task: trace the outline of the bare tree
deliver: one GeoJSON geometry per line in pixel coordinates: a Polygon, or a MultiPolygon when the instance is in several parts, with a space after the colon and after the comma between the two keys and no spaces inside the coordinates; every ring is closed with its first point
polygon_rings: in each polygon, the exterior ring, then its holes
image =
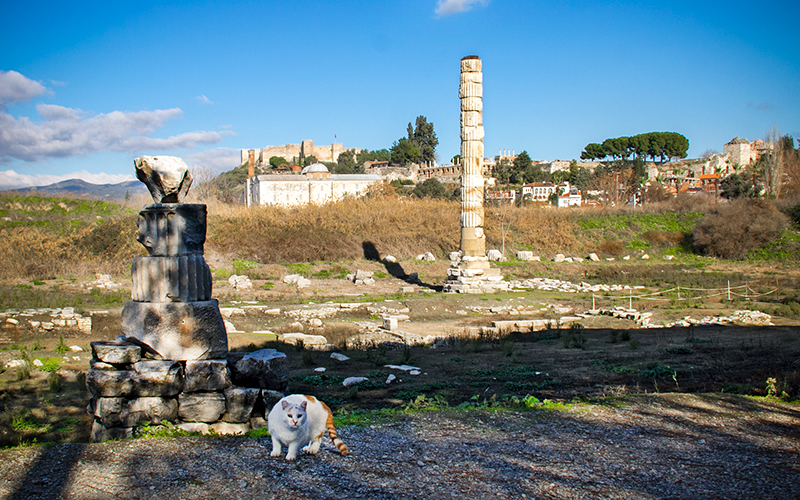
{"type": "Polygon", "coordinates": [[[216,176],[211,168],[203,166],[197,166],[190,169],[193,180],[191,188],[189,192],[189,197],[195,199],[192,201],[208,202],[216,199],[216,195],[217,189],[213,182],[216,176]]]}
{"type": "Polygon", "coordinates": [[[765,186],[768,194],[778,199],[781,189],[781,181],[783,176],[785,149],[782,144],[782,138],[779,129],[774,125],[766,135],[765,142],[773,144],[772,151],[764,156],[760,162],[762,167],[765,186]]]}

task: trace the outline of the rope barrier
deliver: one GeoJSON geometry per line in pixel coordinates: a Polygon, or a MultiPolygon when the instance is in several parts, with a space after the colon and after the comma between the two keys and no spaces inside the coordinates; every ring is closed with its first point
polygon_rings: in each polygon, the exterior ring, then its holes
{"type": "Polygon", "coordinates": [[[684,291],[688,290],[695,291],[712,291],[716,293],[692,297],[681,297],[680,294],[682,287],[674,287],[669,289],[651,293],[634,295],[630,291],[628,295],[600,295],[592,294],[593,304],[593,308],[595,308],[594,303],[595,299],[605,299],[612,300],[628,299],[629,303],[634,299],[641,301],[681,301],[707,299],[722,296],[727,296],[730,301],[732,296],[747,298],[753,298],[762,297],[774,294],[778,292],[778,287],[764,293],[758,293],[748,285],[738,285],[740,286],[712,289],[683,288],[684,291]],[[671,292],[677,292],[679,297],[660,297],[671,292]],[[745,293],[738,293],[733,290],[743,289],[745,293]]]}

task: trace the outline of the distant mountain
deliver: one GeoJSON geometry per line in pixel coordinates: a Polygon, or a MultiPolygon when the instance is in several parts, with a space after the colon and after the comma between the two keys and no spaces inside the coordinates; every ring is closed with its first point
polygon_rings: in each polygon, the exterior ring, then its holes
{"type": "Polygon", "coordinates": [[[49,196],[71,198],[84,198],[108,201],[123,201],[127,195],[132,196],[149,193],[146,186],[138,180],[124,182],[116,184],[92,184],[79,179],[71,179],[48,185],[22,188],[4,191],[3,194],[14,193],[25,195],[34,193],[49,196]]]}

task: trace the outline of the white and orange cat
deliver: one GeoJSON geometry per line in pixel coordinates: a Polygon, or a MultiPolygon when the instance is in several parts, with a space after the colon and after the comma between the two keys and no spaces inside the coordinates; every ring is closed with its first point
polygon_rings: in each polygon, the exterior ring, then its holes
{"type": "Polygon", "coordinates": [[[320,448],[321,440],[326,430],[334,444],[344,456],[348,453],[348,447],[338,438],[334,424],[332,412],[326,404],[311,396],[295,394],[282,398],[273,408],[268,415],[268,427],[273,446],[271,457],[280,457],[283,445],[287,446],[286,460],[295,461],[299,447],[310,454],[316,454],[320,448]]]}

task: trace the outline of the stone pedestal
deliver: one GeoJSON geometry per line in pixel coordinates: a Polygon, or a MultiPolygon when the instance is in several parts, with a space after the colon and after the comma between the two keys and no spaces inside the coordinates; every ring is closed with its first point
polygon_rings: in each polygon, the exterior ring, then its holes
{"type": "Polygon", "coordinates": [[[132,300],[125,305],[122,316],[122,330],[125,335],[149,347],[164,359],[189,360],[223,358],[227,352],[227,335],[217,301],[211,298],[212,276],[203,256],[207,214],[205,205],[170,203],[158,203],[144,207],[138,218],[138,240],[148,251],[149,257],[135,257],[132,267],[132,300]]]}
{"type": "Polygon", "coordinates": [[[131,437],[135,426],[145,421],[155,424],[168,421],[183,429],[203,432],[240,433],[261,425],[266,415],[255,410],[265,408],[264,394],[288,390],[288,371],[285,355],[273,351],[237,356],[231,361],[244,365],[234,370],[241,388],[236,386],[228,358],[227,334],[217,300],[212,298],[212,276],[202,254],[206,233],[206,206],[178,203],[192,181],[183,160],[169,157],[143,157],[136,160],[137,174],[147,185],[156,203],[145,207],[138,217],[138,241],[148,250],[149,256],[135,258],[132,265],[132,300],[126,303],[122,313],[122,330],[125,338],[115,342],[92,342],[93,357],[86,384],[92,396],[88,409],[93,418],[91,436],[94,441],[131,437]]]}

